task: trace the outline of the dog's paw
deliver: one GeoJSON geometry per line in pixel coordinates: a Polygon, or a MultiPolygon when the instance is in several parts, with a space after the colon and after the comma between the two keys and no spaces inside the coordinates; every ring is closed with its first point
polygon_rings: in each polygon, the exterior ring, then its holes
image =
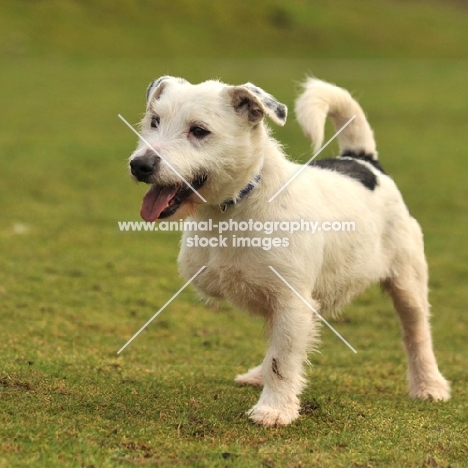
{"type": "Polygon", "coordinates": [[[276,408],[265,405],[259,405],[257,404],[247,413],[252,421],[258,424],[268,427],[274,427],[288,425],[299,417],[299,405],[288,407],[276,408]]]}
{"type": "Polygon", "coordinates": [[[242,385],[263,386],[264,384],[262,370],[262,366],[260,365],[250,370],[246,373],[242,374],[236,376],[235,381],[237,384],[242,385]]]}
{"type": "Polygon", "coordinates": [[[436,401],[447,401],[451,398],[450,391],[450,384],[441,376],[435,380],[430,380],[418,383],[413,386],[410,390],[410,397],[415,398],[436,401]]]}

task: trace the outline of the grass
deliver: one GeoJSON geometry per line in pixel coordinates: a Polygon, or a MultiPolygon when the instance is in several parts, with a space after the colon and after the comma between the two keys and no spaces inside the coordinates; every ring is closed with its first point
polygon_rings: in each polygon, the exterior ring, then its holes
{"type": "MultiPolygon", "coordinates": [[[[206,31],[196,7],[183,12],[194,21],[186,32],[171,21],[180,41],[164,59],[130,53],[138,44],[143,52],[149,29],[140,33],[133,15],[127,19],[122,3],[105,13],[110,28],[92,28],[80,15],[94,16],[79,2],[56,3],[56,21],[48,28],[32,22],[39,9],[49,9],[46,2],[33,3],[27,11],[21,2],[5,4],[2,31],[22,36],[28,47],[8,50],[2,57],[0,132],[0,247],[0,297],[2,325],[0,333],[0,467],[236,466],[245,467],[315,466],[326,467],[464,467],[468,458],[466,420],[467,411],[466,364],[468,250],[466,244],[468,203],[466,179],[468,168],[465,147],[468,62],[462,58],[465,13],[456,6],[382,3],[391,14],[381,28],[388,31],[397,26],[397,17],[429,16],[452,43],[451,52],[441,59],[441,49],[429,47],[415,59],[417,40],[406,31],[401,41],[409,46],[403,58],[387,35],[381,59],[371,41],[349,36],[354,22],[335,12],[345,31],[336,36],[323,26],[335,48],[324,46],[305,60],[311,46],[304,46],[296,56],[265,46],[271,38],[260,20],[257,41],[265,49],[259,59],[246,52],[251,35],[227,52],[240,58],[221,57],[220,49],[209,49],[210,58],[186,57],[180,50],[199,29],[202,48],[212,40],[213,30],[206,31]],[[355,356],[325,328],[321,353],[310,355],[309,384],[303,396],[303,417],[288,428],[264,429],[251,424],[243,413],[257,401],[259,390],[234,386],[234,375],[261,361],[265,348],[261,321],[226,306],[214,311],[202,305],[188,288],[118,357],[117,351],[183,284],[177,273],[178,235],[171,233],[120,233],[116,221],[137,219],[144,187],[132,184],[126,173],[126,160],[135,145],[135,137],[117,118],[118,112],[135,123],[143,112],[145,84],[166,72],[196,81],[216,76],[232,84],[253,81],[293,108],[295,84],[309,72],[353,90],[368,114],[376,134],[381,161],[400,186],[411,211],[423,226],[429,263],[434,340],[440,368],[453,385],[453,399],[444,405],[410,401],[406,394],[405,363],[399,328],[389,300],[373,287],[343,311],[342,318],[332,323],[359,352],[355,356]],[[80,39],[70,11],[75,12],[86,33],[80,39]],[[339,50],[342,43],[344,58],[323,59],[339,50]],[[110,44],[122,45],[120,56],[110,44]]],[[[285,128],[275,128],[275,134],[294,158],[306,160],[310,146],[291,117],[285,128]]],[[[376,14],[370,5],[368,16],[358,12],[364,7],[358,2],[349,5],[350,17],[367,25],[376,14]]],[[[293,1],[287,15],[305,22],[305,3],[293,1]]],[[[332,19],[332,12],[322,4],[322,16],[332,19]]],[[[151,20],[144,18],[142,27],[148,28],[151,20]]],[[[248,8],[240,2],[238,15],[248,8]]],[[[249,35],[247,26],[237,34],[249,35]]],[[[291,51],[299,44],[291,39],[291,51]]]]}
{"type": "Polygon", "coordinates": [[[0,35],[3,39],[3,53],[14,56],[29,54],[55,55],[64,54],[75,57],[114,57],[143,58],[151,56],[165,59],[175,57],[238,57],[298,57],[345,58],[356,55],[368,58],[387,57],[400,58],[459,58],[467,56],[468,20],[466,7],[460,0],[414,0],[404,3],[385,0],[324,1],[291,0],[286,3],[281,0],[238,0],[234,2],[190,0],[153,1],[97,0],[93,2],[82,0],[41,0],[34,2],[26,0],[4,0],[3,14],[0,18],[0,35]]]}

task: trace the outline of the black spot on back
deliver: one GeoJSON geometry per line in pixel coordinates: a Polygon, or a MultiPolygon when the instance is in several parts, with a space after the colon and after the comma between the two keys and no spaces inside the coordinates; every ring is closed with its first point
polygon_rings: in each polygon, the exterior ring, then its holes
{"type": "Polygon", "coordinates": [[[372,154],[367,154],[363,152],[358,153],[352,150],[346,150],[339,156],[342,157],[347,157],[365,161],[371,164],[378,170],[384,174],[386,174],[386,173],[380,163],[377,159],[374,159],[372,154]]]}
{"type": "Polygon", "coordinates": [[[324,159],[311,162],[311,167],[318,167],[322,169],[329,170],[336,172],[354,179],[356,180],[370,190],[374,190],[378,183],[378,178],[369,168],[357,161],[350,159],[343,159],[339,157],[339,158],[324,159]]]}

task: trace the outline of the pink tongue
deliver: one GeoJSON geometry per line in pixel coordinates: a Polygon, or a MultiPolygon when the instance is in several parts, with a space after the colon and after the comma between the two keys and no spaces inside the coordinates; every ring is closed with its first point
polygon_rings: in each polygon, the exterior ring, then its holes
{"type": "Polygon", "coordinates": [[[170,200],[174,197],[177,192],[177,187],[163,187],[163,188],[153,185],[144,196],[141,207],[140,214],[143,219],[148,222],[154,222],[160,215],[162,211],[168,207],[170,200]]]}

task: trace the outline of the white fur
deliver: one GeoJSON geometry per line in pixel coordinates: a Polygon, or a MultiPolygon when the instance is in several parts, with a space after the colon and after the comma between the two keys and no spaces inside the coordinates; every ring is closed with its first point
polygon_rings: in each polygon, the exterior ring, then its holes
{"type": "Polygon", "coordinates": [[[376,146],[372,130],[361,107],[352,97],[348,91],[333,85],[314,78],[309,78],[304,85],[304,93],[296,100],[296,112],[298,120],[305,133],[314,143],[315,152],[322,147],[326,117],[330,117],[337,132],[353,115],[355,118],[345,131],[338,136],[341,150],[351,150],[373,155],[377,159],[376,146]]]}
{"type": "MultiPolygon", "coordinates": [[[[238,307],[265,316],[270,347],[262,364],[235,379],[240,384],[264,385],[261,397],[248,414],[253,421],[268,426],[289,424],[299,416],[300,405],[298,397],[305,385],[303,366],[308,351],[317,344],[319,324],[315,316],[270,269],[270,264],[321,314],[333,313],[374,282],[381,282],[391,295],[400,318],[409,362],[409,384],[411,397],[446,400],[450,397],[449,384],[439,372],[432,348],[427,297],[427,270],[420,227],[409,213],[393,180],[366,162],[361,162],[376,174],[379,185],[371,191],[353,178],[324,169],[308,167],[270,203],[268,201],[300,167],[287,159],[280,146],[271,136],[262,117],[271,116],[277,123],[284,124],[271,107],[272,97],[250,85],[232,87],[216,81],[192,85],[184,80],[165,77],[163,90],[153,86],[146,116],[142,123],[143,134],[160,154],[188,180],[200,171],[210,176],[199,192],[207,199],[205,204],[195,195],[174,214],[174,220],[189,215],[196,221],[212,219],[214,223],[231,219],[239,222],[251,219],[265,222],[277,220],[355,221],[355,232],[301,232],[279,235],[288,238],[289,248],[191,248],[185,244],[188,236],[217,237],[218,232],[184,232],[179,258],[180,272],[188,280],[205,264],[206,268],[193,282],[193,286],[206,298],[224,299],[238,307]],[[218,205],[238,194],[260,172],[261,180],[245,198],[221,212],[218,205]],[[207,138],[195,142],[188,131],[193,122],[201,123],[212,132],[207,138]],[[150,129],[151,115],[159,115],[161,123],[157,129],[150,129]]],[[[373,134],[361,108],[347,91],[314,79],[308,81],[297,103],[298,121],[319,147],[322,142],[325,119],[329,114],[338,130],[354,113],[357,119],[339,136],[341,150],[363,151],[377,158],[373,134]]],[[[178,184],[178,178],[164,163],[154,178],[154,184],[178,184]]],[[[131,157],[136,158],[147,150],[142,144],[131,157]]],[[[259,237],[260,232],[242,232],[243,236],[259,237]]]]}

